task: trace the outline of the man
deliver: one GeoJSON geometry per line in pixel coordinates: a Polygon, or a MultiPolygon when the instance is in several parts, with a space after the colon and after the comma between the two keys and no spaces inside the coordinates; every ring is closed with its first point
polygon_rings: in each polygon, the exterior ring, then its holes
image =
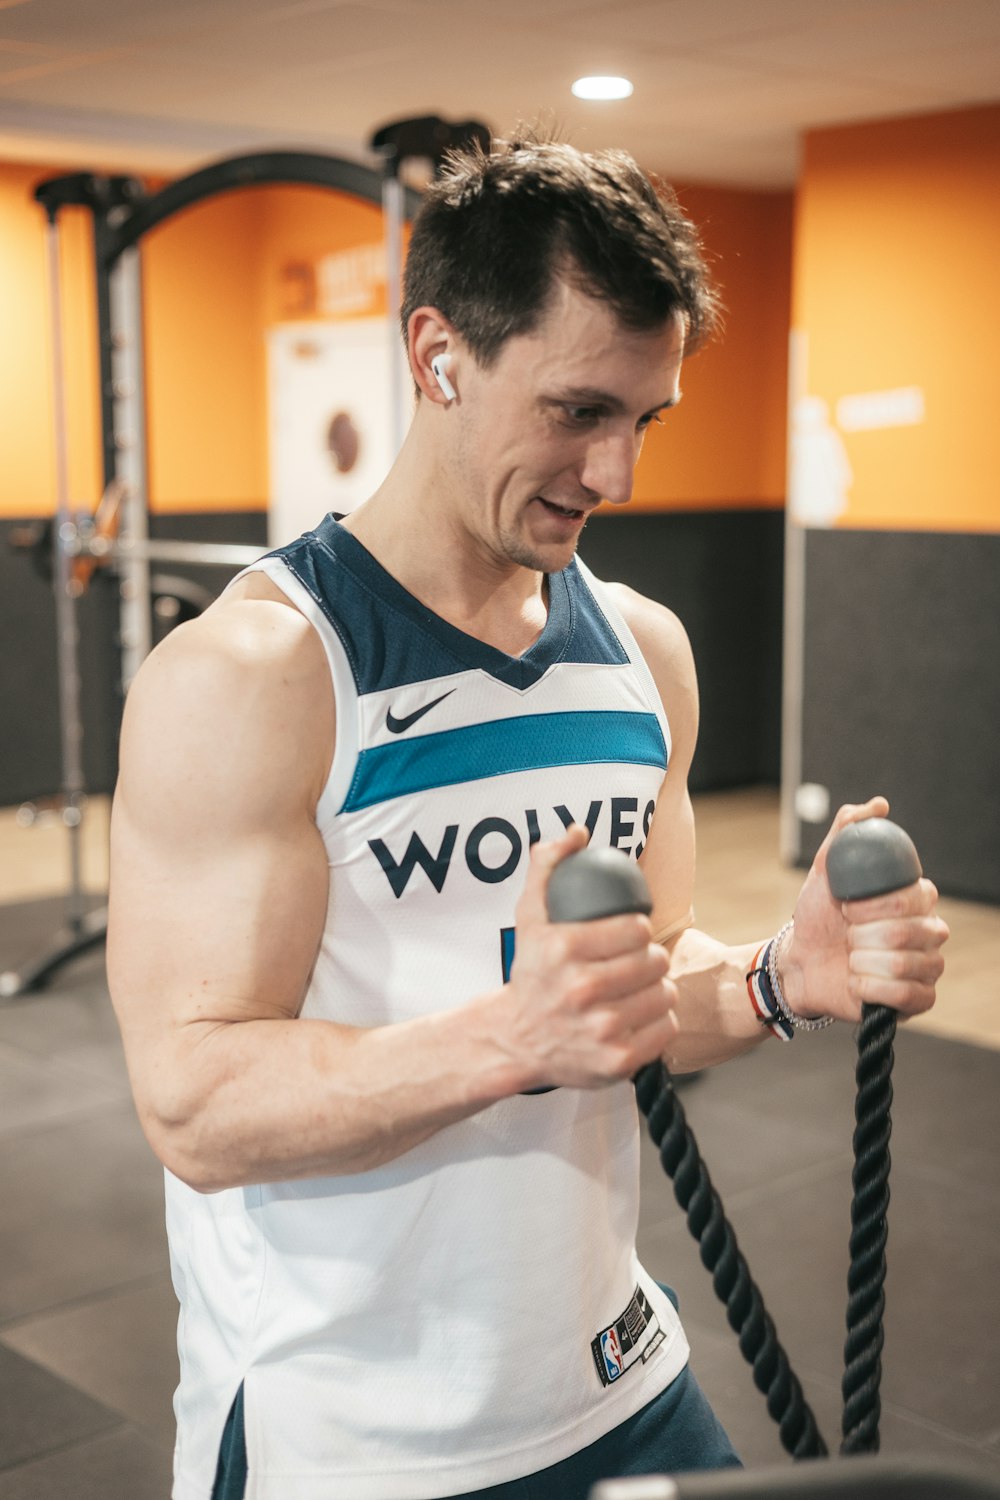
{"type": "MultiPolygon", "coordinates": [[[[735,1454],[687,1370],[687,1344],[672,1304],[635,1258],[638,1138],[631,1075],[660,1054],[681,1071],[717,1062],[824,1015],[855,1020],[864,999],[910,1014],[931,1006],[946,933],[930,883],[843,909],[829,896],[821,849],[782,940],[728,949],[692,927],[693,823],[686,780],[696,735],[696,678],[683,628],[662,606],[593,579],[573,557],[584,522],[600,500],[627,503],[644,430],[678,401],[682,354],[711,329],[716,309],[691,226],[626,157],[523,142],[459,160],[431,191],[410,243],[403,322],[418,402],[412,429],[384,485],[342,524],[333,519],[238,580],[201,619],[173,633],[140,672],[129,697],[115,814],[109,969],[140,1116],[165,1168],[172,1265],[181,1308],[176,1499],[424,1500],[457,1495],[579,1497],[599,1476],[736,1463],[735,1454]],[[590,837],[640,858],[654,896],[653,914],[553,927],[544,908],[548,874],[590,837]]],[[[888,810],[878,799],[840,812],[834,827],[888,810]]]]}

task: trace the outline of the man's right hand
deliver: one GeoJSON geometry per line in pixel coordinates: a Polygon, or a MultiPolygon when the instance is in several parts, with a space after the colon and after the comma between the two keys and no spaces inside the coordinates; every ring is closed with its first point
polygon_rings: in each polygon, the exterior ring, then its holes
{"type": "Polygon", "coordinates": [[[550,1086],[595,1088],[630,1077],[666,1051],[676,1035],[675,988],[667,978],[668,956],[653,940],[648,917],[629,914],[576,923],[552,923],[545,908],[548,880],[557,863],[586,846],[588,833],[576,824],[558,841],[534,845],[525,888],[516,910],[515,957],[505,995],[509,1023],[504,1036],[516,1063],[531,1075],[526,1090],[550,1086]]]}

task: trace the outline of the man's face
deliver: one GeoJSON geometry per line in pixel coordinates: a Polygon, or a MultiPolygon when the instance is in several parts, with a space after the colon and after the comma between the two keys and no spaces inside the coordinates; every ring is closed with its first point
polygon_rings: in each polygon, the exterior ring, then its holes
{"type": "Polygon", "coordinates": [[[631,497],[634,468],[647,426],[679,399],[679,375],[684,346],[681,320],[673,319],[652,332],[626,329],[608,306],[560,279],[542,321],[532,333],[509,338],[492,367],[481,369],[466,351],[461,360],[461,422],[456,435],[463,525],[491,564],[514,564],[545,572],[559,571],[570,562],[586,519],[602,500],[624,505],[631,497]]]}

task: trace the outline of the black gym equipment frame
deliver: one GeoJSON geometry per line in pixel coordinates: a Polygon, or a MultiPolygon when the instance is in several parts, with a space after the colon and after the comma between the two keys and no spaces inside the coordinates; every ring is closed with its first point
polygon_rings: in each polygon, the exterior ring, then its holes
{"type": "MultiPolygon", "coordinates": [[[[76,200],[62,196],[61,203],[80,202],[93,209],[100,374],[102,446],[105,486],[117,477],[119,465],[115,447],[115,395],[114,364],[115,340],[123,331],[116,327],[112,309],[112,280],[125,252],[136,249],[144,236],[177,213],[223,193],[256,186],[295,185],[318,186],[384,205],[386,175],[362,164],[313,152],[271,151],[224,159],[175,181],[150,197],[135,178],[88,179],[97,186],[76,200]]],[[[57,179],[41,185],[35,195],[45,205],[43,194],[59,190],[62,183],[79,179],[57,179]]],[[[405,189],[404,212],[412,217],[419,205],[419,194],[405,189]]]]}
{"type": "MultiPolygon", "coordinates": [[[[106,939],[107,909],[87,910],[82,890],[80,852],[83,794],[76,598],[68,577],[71,559],[87,548],[65,487],[66,445],[58,234],[59,215],[66,207],[84,208],[92,214],[97,318],[102,465],[105,491],[122,486],[122,536],[111,552],[121,577],[120,638],[123,695],[151,644],[150,559],[242,567],[265,550],[188,542],[151,543],[148,536],[148,512],[140,244],[144,236],[181,211],[220,194],[257,186],[300,185],[324,188],[373,202],[385,212],[387,237],[401,238],[402,220],[416,213],[421,196],[399,183],[397,169],[403,154],[390,140],[383,151],[383,171],[322,153],[276,150],[220,159],[150,195],[138,177],[79,172],[45,180],[33,193],[48,219],[59,491],[53,539],[53,568],[59,657],[63,819],[70,838],[70,886],[66,922],[45,951],[14,970],[0,974],[0,1002],[21,998],[44,987],[61,967],[106,939]]],[[[398,243],[389,258],[398,275],[400,260],[398,243]]]]}
{"type": "Polygon", "coordinates": [[[729,1469],[669,1476],[657,1476],[601,1481],[591,1489],[589,1500],[1000,1500],[1000,1483],[969,1465],[903,1458],[883,1459],[864,1456],[824,1463],[742,1470],[729,1469]]]}

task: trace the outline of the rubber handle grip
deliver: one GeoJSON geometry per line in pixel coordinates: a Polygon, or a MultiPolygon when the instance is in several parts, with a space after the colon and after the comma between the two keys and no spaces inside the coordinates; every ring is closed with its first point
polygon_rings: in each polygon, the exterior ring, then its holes
{"type": "Polygon", "coordinates": [[[557,865],[550,877],[547,890],[547,908],[550,921],[562,923],[591,920],[625,913],[638,912],[648,915],[652,910],[652,901],[645,877],[635,862],[618,849],[589,847],[568,856],[557,865]]]}
{"type": "Polygon", "coordinates": [[[885,818],[870,818],[850,825],[838,834],[831,844],[827,857],[827,874],[832,895],[841,901],[865,899],[885,894],[912,884],[921,878],[923,872],[915,846],[903,829],[885,818]]]}

